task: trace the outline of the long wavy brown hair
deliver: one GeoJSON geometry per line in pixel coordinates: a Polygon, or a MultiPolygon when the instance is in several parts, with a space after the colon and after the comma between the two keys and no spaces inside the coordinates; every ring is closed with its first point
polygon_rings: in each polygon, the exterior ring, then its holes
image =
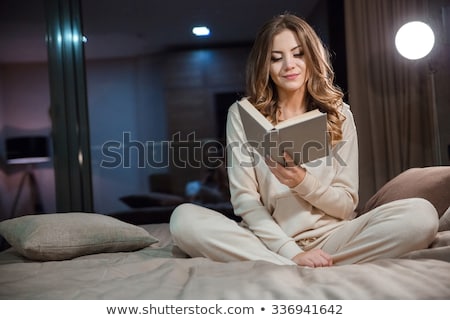
{"type": "Polygon", "coordinates": [[[294,32],[304,51],[304,57],[307,68],[306,93],[305,98],[308,111],[316,109],[327,113],[327,128],[330,138],[331,144],[334,145],[342,139],[342,123],[346,118],[338,111],[343,102],[343,94],[340,88],[334,84],[334,72],[330,62],[329,53],[316,33],[306,21],[292,14],[283,14],[270,19],[260,30],[255,40],[247,62],[246,75],[246,94],[250,102],[265,116],[274,123],[278,122],[277,118],[278,110],[278,99],[276,87],[269,74],[273,38],[282,31],[288,29],[294,32]]]}

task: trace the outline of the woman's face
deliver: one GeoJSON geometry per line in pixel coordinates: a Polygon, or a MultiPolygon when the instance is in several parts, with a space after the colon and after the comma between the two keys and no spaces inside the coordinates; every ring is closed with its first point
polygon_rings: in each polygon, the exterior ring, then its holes
{"type": "Polygon", "coordinates": [[[277,87],[279,94],[288,93],[299,90],[305,90],[305,86],[307,69],[304,58],[304,52],[294,33],[290,30],[286,29],[274,37],[273,42],[273,46],[271,54],[270,75],[271,78],[277,87]]]}

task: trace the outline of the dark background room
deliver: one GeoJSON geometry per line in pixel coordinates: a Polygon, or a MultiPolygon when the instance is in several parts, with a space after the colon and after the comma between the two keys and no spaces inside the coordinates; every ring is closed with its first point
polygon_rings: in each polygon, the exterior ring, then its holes
{"type": "Polygon", "coordinates": [[[210,172],[204,153],[223,153],[226,109],[243,94],[246,59],[258,28],[272,16],[287,11],[305,18],[315,29],[330,51],[337,84],[342,88],[354,114],[359,136],[360,164],[360,204],[364,202],[387,181],[408,168],[450,164],[450,92],[450,0],[278,0],[211,1],[201,0],[180,1],[54,0],[3,0],[0,4],[0,202],[0,221],[25,214],[79,211],[115,214],[136,210],[146,211],[146,207],[172,205],[187,200],[187,188],[210,172]],[[410,61],[400,56],[394,47],[394,36],[399,27],[409,20],[423,20],[433,28],[436,40],[432,51],[425,59],[410,61]],[[8,160],[8,152],[16,137],[45,138],[46,146],[37,161],[17,163],[8,160]],[[192,27],[207,25],[211,32],[209,36],[197,37],[191,33],[192,27]],[[175,164],[170,151],[174,149],[192,162],[187,165],[175,164]]]}

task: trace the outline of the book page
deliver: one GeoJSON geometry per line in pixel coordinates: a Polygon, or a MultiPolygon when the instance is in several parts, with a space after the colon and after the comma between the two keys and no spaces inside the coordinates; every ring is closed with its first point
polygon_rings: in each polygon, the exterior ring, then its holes
{"type": "Polygon", "coordinates": [[[319,113],[322,114],[304,122],[299,123],[278,130],[278,141],[279,147],[283,152],[283,150],[290,154],[296,164],[305,163],[328,155],[328,137],[326,129],[326,114],[319,113]]]}
{"type": "Polygon", "coordinates": [[[255,108],[246,98],[244,98],[237,102],[240,110],[241,116],[242,119],[242,112],[245,111],[248,115],[252,117],[254,122],[255,122],[267,132],[275,127],[270,123],[270,121],[263,116],[260,111],[255,108]]]}
{"type": "Polygon", "coordinates": [[[291,155],[297,165],[317,159],[328,155],[327,115],[316,109],[279,123],[278,125],[274,126],[246,99],[237,102],[248,145],[253,147],[263,156],[270,155],[272,159],[284,165],[283,150],[291,155]]]}
{"type": "Polygon", "coordinates": [[[279,123],[275,126],[278,130],[279,129],[290,126],[297,123],[304,122],[308,120],[314,118],[319,117],[324,114],[317,109],[313,109],[315,110],[312,110],[294,117],[290,118],[279,123]]]}

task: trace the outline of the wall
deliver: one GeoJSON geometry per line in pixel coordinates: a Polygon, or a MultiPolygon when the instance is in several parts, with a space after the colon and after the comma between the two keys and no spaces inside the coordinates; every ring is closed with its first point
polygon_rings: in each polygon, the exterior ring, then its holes
{"type": "MultiPolygon", "coordinates": [[[[119,199],[123,195],[149,192],[149,174],[171,172],[178,192],[183,194],[186,181],[200,178],[201,170],[179,170],[170,165],[170,159],[155,165],[147,163],[148,158],[161,159],[166,156],[160,146],[170,142],[177,131],[183,137],[194,131],[196,138],[205,141],[217,138],[218,121],[226,112],[217,109],[217,93],[243,92],[244,72],[248,48],[191,50],[111,60],[92,60],[86,62],[87,87],[90,122],[94,207],[97,212],[109,212],[128,209],[119,199]],[[118,142],[119,147],[110,149],[114,158],[105,156],[105,144],[118,142]],[[105,166],[105,162],[120,159],[119,163],[112,168],[105,166]],[[148,148],[146,142],[156,143],[156,148],[148,148]],[[127,165],[124,161],[128,155],[131,162],[127,165]],[[127,133],[130,141],[123,141],[127,133]],[[143,166],[138,162],[144,160],[143,166]]],[[[7,136],[28,133],[51,134],[51,124],[48,115],[49,93],[46,63],[30,63],[26,64],[10,64],[0,66],[0,218],[6,217],[17,189],[23,168],[5,166],[4,161],[3,142],[7,136]]],[[[48,212],[55,211],[54,175],[51,163],[37,165],[36,174],[44,202],[44,209],[48,212]]],[[[41,35],[45,33],[43,7],[37,6],[33,19],[20,15],[21,21],[41,35]],[[39,18],[39,25],[33,22],[39,18]]],[[[30,52],[39,53],[39,58],[45,57],[45,45],[41,36],[35,44],[27,40],[24,47],[30,52]]],[[[27,203],[28,194],[25,189],[19,206],[21,215],[32,209],[27,203]]],[[[317,13],[318,21],[324,21],[317,13]]]]}
{"type": "Polygon", "coordinates": [[[335,75],[335,83],[341,88],[345,95],[343,101],[348,102],[347,61],[345,42],[345,21],[343,9],[343,0],[320,0],[307,20],[312,26],[327,48],[330,53],[330,58],[335,75]]]}
{"type": "MultiPolygon", "coordinates": [[[[247,49],[193,50],[167,54],[153,55],[124,59],[87,61],[86,68],[91,140],[92,169],[95,211],[105,213],[128,209],[118,198],[131,194],[141,194],[149,191],[149,175],[169,171],[169,161],[156,165],[150,165],[147,157],[142,167],[139,162],[143,156],[158,159],[163,157],[159,145],[170,141],[173,133],[180,132],[184,135],[195,130],[199,139],[216,138],[215,106],[214,95],[220,92],[243,91],[243,75],[247,49]],[[107,167],[115,158],[107,157],[105,145],[109,142],[117,142],[121,147],[109,149],[122,160],[111,168],[107,167]],[[156,144],[156,149],[148,148],[147,142],[156,144]],[[129,163],[123,162],[129,155],[129,163]]],[[[50,135],[51,125],[49,114],[48,77],[45,63],[29,64],[10,64],[2,66],[0,78],[3,84],[0,104],[2,131],[2,148],[5,137],[30,133],[50,135]]],[[[6,217],[18,186],[22,171],[9,166],[0,171],[2,196],[1,201],[2,214],[6,217]]],[[[35,172],[41,191],[46,212],[55,212],[54,181],[52,163],[38,165],[35,172]]],[[[183,170],[175,181],[182,189],[187,179],[200,177],[197,172],[191,177],[188,170],[183,170]]],[[[19,207],[20,215],[32,211],[26,198],[30,195],[24,190],[19,207]]]]}
{"type": "MultiPolygon", "coordinates": [[[[3,88],[3,82],[1,68],[0,66],[0,195],[6,195],[7,193],[6,173],[6,169],[4,143],[3,144],[4,138],[4,125],[5,121],[4,117],[3,88]]],[[[0,196],[0,221],[6,218],[7,211],[8,213],[6,196],[0,196]]]]}
{"type": "Polygon", "coordinates": [[[215,95],[219,93],[240,92],[244,90],[244,71],[249,48],[222,48],[224,49],[190,50],[124,59],[99,60],[87,61],[86,67],[90,124],[94,199],[95,211],[105,213],[128,209],[119,199],[123,196],[146,193],[150,190],[149,179],[150,174],[170,172],[172,177],[172,189],[175,193],[184,194],[184,187],[187,181],[201,178],[203,168],[177,167],[173,165],[172,149],[160,149],[161,145],[169,146],[177,133],[183,140],[193,133],[199,141],[217,139],[217,121],[215,95]]]}
{"type": "MultiPolygon", "coordinates": [[[[91,143],[94,196],[94,206],[96,211],[105,213],[128,208],[118,200],[123,195],[147,192],[149,188],[148,183],[148,175],[157,169],[149,167],[138,168],[134,150],[129,152],[132,154],[131,167],[125,168],[121,162],[114,170],[99,166],[103,160],[108,160],[102,153],[102,145],[109,141],[123,141],[123,133],[128,132],[132,140],[141,142],[166,140],[167,131],[163,99],[162,82],[160,78],[158,58],[149,56],[129,59],[95,61],[87,62],[88,102],[90,107],[91,143]]],[[[43,134],[51,136],[51,123],[49,115],[49,95],[47,63],[26,63],[24,64],[5,64],[0,66],[0,214],[1,221],[9,216],[12,204],[17,191],[24,168],[5,164],[4,142],[7,137],[28,134],[43,134]]],[[[43,201],[45,213],[56,211],[54,184],[54,174],[52,163],[37,164],[34,171],[43,201]]],[[[25,186],[18,205],[17,215],[33,212],[29,200],[29,191],[25,186]]]]}
{"type": "MultiPolygon", "coordinates": [[[[164,88],[166,105],[168,117],[168,128],[170,138],[177,134],[182,141],[190,140],[189,154],[182,154],[183,150],[175,149],[170,168],[171,176],[176,178],[173,182],[174,193],[184,194],[184,187],[189,180],[200,180],[205,169],[204,160],[205,150],[200,150],[199,144],[208,141],[215,141],[224,147],[224,141],[220,141],[217,134],[218,128],[226,119],[226,110],[219,110],[215,98],[218,93],[236,93],[236,101],[245,88],[245,66],[250,47],[211,49],[182,51],[169,54],[164,64],[164,88]],[[193,160],[185,166],[180,160],[187,159],[193,160]],[[225,115],[221,119],[219,115],[225,115]]],[[[224,108],[227,109],[234,101],[230,99],[230,104],[224,108]]]]}
{"type": "MultiPolygon", "coordinates": [[[[2,118],[2,127],[0,139],[3,149],[5,138],[24,135],[43,135],[50,136],[51,130],[51,121],[49,115],[49,98],[48,75],[46,63],[26,63],[22,64],[4,64],[0,66],[0,81],[1,85],[0,98],[0,107],[2,118]]],[[[18,190],[20,181],[25,169],[23,165],[4,165],[0,173],[0,188],[5,188],[1,194],[0,204],[2,209],[0,219],[9,217],[13,200],[18,190]]],[[[52,163],[35,164],[34,171],[44,206],[44,210],[48,212],[55,211],[54,173],[52,167],[52,163]]],[[[29,199],[30,194],[26,184],[17,206],[16,215],[22,215],[32,212],[29,199]]],[[[6,158],[3,152],[3,160],[6,158]]]]}
{"type": "MultiPolygon", "coordinates": [[[[148,142],[158,145],[169,143],[177,132],[182,139],[195,131],[195,139],[206,141],[217,139],[218,121],[224,122],[224,110],[217,110],[217,94],[239,93],[244,90],[244,73],[249,47],[244,46],[235,48],[224,48],[196,49],[120,59],[102,60],[91,60],[86,62],[87,87],[90,122],[94,207],[97,212],[107,213],[128,208],[118,198],[131,194],[145,193],[149,191],[149,174],[170,172],[175,179],[174,188],[177,193],[183,193],[186,181],[201,178],[202,168],[177,168],[170,165],[170,160],[160,165],[148,165],[148,157],[162,159],[163,151],[146,147],[148,142]],[[117,143],[118,147],[107,147],[109,142],[117,143]],[[110,168],[106,167],[117,159],[121,160],[110,168]],[[143,159],[143,166],[138,162],[143,159]],[[125,158],[131,161],[124,163],[125,158]]],[[[50,134],[51,126],[48,116],[48,77],[45,63],[37,64],[12,64],[2,66],[0,77],[5,86],[0,93],[0,139],[3,144],[5,136],[18,133],[21,129],[50,134]]],[[[45,210],[51,212],[55,210],[53,171],[50,163],[38,168],[37,175],[43,193],[45,210]]],[[[0,193],[3,189],[0,208],[9,208],[19,181],[20,173],[0,167],[0,193]]],[[[326,41],[328,32],[323,13],[314,15],[316,20],[325,29],[320,32],[326,41]]]]}
{"type": "Polygon", "coordinates": [[[165,113],[162,94],[158,57],[147,56],[125,59],[87,61],[86,67],[90,124],[92,168],[94,199],[94,207],[96,212],[106,213],[127,208],[118,198],[132,194],[149,192],[148,175],[158,169],[138,162],[146,156],[148,150],[144,149],[147,141],[158,141],[165,140],[167,131],[165,113]]]}

